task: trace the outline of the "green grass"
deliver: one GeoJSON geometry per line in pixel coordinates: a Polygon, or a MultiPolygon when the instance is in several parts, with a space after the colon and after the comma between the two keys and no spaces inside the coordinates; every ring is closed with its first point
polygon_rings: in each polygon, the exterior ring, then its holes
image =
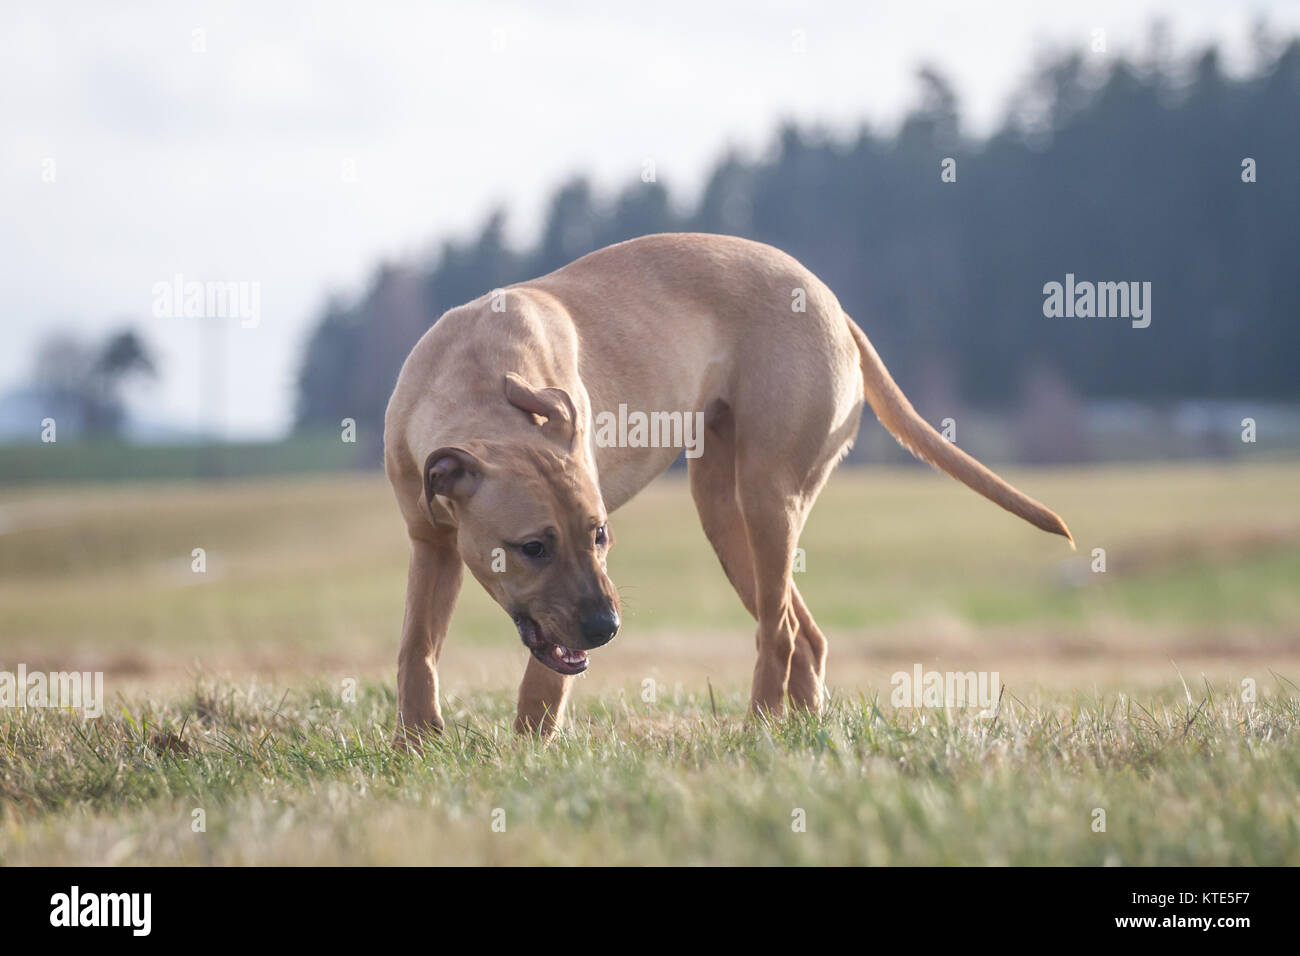
{"type": "Polygon", "coordinates": [[[343,443],[338,431],[296,435],[279,442],[154,444],[135,444],[113,439],[71,440],[0,445],[0,485],[24,485],[65,481],[84,482],[90,475],[97,481],[125,481],[259,476],[344,469],[356,466],[359,456],[356,443],[343,443]]]}
{"type": "MultiPolygon", "coordinates": [[[[975,629],[1089,627],[1097,621],[1145,627],[1206,627],[1294,636],[1300,624],[1300,595],[1293,586],[1300,564],[1300,465],[1096,469],[1011,476],[1066,517],[1080,545],[1077,553],[926,469],[839,472],[823,495],[802,538],[807,568],[796,580],[823,628],[868,642],[891,628],[928,628],[937,620],[957,620],[975,629]],[[1106,548],[1108,573],[1090,573],[1091,553],[1106,548]]],[[[127,653],[168,660],[197,650],[216,657],[257,648],[287,655],[332,654],[371,661],[391,658],[400,626],[407,546],[389,489],[381,476],[357,475],[212,484],[134,484],[0,491],[0,648],[32,656],[127,653]],[[193,548],[207,552],[207,573],[190,572],[193,548]]],[[[613,518],[618,537],[610,569],[626,600],[624,640],[653,639],[654,633],[746,632],[751,627],[699,528],[685,483],[676,475],[652,486],[613,518]]],[[[515,648],[510,623],[470,580],[457,610],[453,643],[515,648]]]]}
{"type": "Polygon", "coordinates": [[[718,695],[716,716],[708,698],[647,705],[636,695],[609,695],[591,703],[566,734],[544,745],[511,734],[509,698],[488,693],[458,702],[445,737],[420,757],[396,753],[387,744],[393,699],[388,686],[363,686],[354,705],[342,703],[337,686],[252,687],[203,683],[194,692],[161,700],[145,697],[91,725],[67,713],[25,712],[0,724],[0,863],[418,864],[422,863],[1043,864],[1300,864],[1294,793],[1300,788],[1299,708],[1293,685],[1246,705],[1228,688],[1201,687],[1188,699],[1073,698],[1053,701],[1005,699],[995,719],[982,721],[971,712],[894,710],[876,699],[839,698],[822,717],[746,724],[741,694],[718,695]],[[1097,808],[1105,811],[1105,832],[1094,831],[1097,808]],[[204,811],[204,832],[194,832],[195,810],[204,811]]]}
{"type": "Polygon", "coordinates": [[[797,583],[831,641],[829,712],[762,725],[744,722],[754,628],[724,579],[677,475],[655,484],[613,518],[618,538],[610,569],[625,598],[624,629],[575,687],[570,728],[546,745],[510,733],[513,696],[526,656],[503,613],[468,579],[440,665],[448,734],[421,759],[392,752],[393,665],[401,620],[407,545],[383,477],[359,474],[196,484],[154,482],[0,489],[0,668],[104,670],[109,709],[97,722],[61,711],[0,711],[0,863],[724,862],[739,863],[1300,863],[1295,794],[1300,784],[1296,680],[1300,675],[1300,463],[1090,468],[1007,476],[1068,519],[1080,546],[1076,553],[925,469],[843,470],[834,477],[803,535],[807,569],[797,583]],[[931,670],[998,670],[1008,690],[995,723],[967,711],[893,709],[889,677],[918,663],[931,670]],[[1107,573],[1090,571],[1093,548],[1106,549],[1107,573]],[[193,548],[206,549],[207,573],[191,572],[193,548]],[[1107,831],[1092,831],[1094,807],[1107,811],[1107,831]],[[1258,702],[1242,701],[1244,678],[1258,685],[1258,702]],[[806,811],[806,833],[790,829],[794,810],[806,811]],[[355,704],[342,700],[344,680],[359,687],[355,704]],[[206,813],[206,832],[191,830],[193,810],[206,813]],[[641,699],[646,680],[658,687],[656,704],[641,699]],[[496,808],[505,810],[506,832],[491,829],[496,808]]]}

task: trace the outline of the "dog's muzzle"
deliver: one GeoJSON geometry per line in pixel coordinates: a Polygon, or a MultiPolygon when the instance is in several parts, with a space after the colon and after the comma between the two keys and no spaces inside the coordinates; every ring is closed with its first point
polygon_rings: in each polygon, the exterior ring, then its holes
{"type": "Polygon", "coordinates": [[[587,669],[589,662],[586,650],[573,650],[547,638],[539,624],[528,615],[519,615],[514,619],[517,629],[523,643],[537,660],[558,673],[567,676],[572,676],[583,673],[587,669]]]}

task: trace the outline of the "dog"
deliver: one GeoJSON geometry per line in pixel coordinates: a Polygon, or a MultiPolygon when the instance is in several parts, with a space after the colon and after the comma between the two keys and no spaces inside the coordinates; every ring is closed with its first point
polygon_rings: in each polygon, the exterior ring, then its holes
{"type": "Polygon", "coordinates": [[[757,623],[757,657],[750,694],[752,712],[779,716],[787,705],[817,712],[823,703],[827,642],[791,578],[794,553],[804,522],[829,474],[852,446],[865,402],[903,447],[1029,523],[1074,542],[1064,521],[943,438],[913,409],[868,339],[822,282],[792,257],[770,246],[732,236],[660,233],[597,250],[544,277],[503,288],[445,313],[418,341],[402,367],[384,419],[385,466],[412,547],[398,665],[398,746],[418,745],[422,735],[441,731],[437,663],[466,567],[510,617],[530,655],[518,695],[515,730],[547,737],[561,727],[570,684],[588,665],[588,652],[611,641],[620,627],[620,601],[605,564],[615,538],[608,517],[672,464],[681,449],[663,442],[613,441],[594,425],[617,412],[691,416],[704,424],[698,455],[688,459],[689,484],[702,525],[734,589],[757,623]]]}

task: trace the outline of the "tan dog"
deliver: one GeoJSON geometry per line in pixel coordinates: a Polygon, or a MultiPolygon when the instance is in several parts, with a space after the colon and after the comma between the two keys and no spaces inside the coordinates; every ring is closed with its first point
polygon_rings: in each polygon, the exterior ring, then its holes
{"type": "Polygon", "coordinates": [[[1043,530],[1071,537],[1058,515],[1016,490],[942,437],[915,412],[870,344],[825,285],[791,257],[769,246],[724,235],[672,234],[645,237],[598,250],[547,276],[504,289],[449,311],[420,339],[403,366],[385,418],[385,462],[412,545],[398,672],[399,743],[442,728],[436,668],[465,565],[509,615],[532,654],[519,692],[516,729],[550,734],[560,724],[571,677],[587,668],[587,651],[611,640],[619,627],[619,598],[605,571],[612,538],[607,517],[670,466],[679,447],[647,447],[646,436],[608,427],[611,415],[703,415],[702,454],[689,460],[689,482],[702,524],[739,596],[759,625],[751,704],[756,712],[780,713],[787,695],[793,706],[817,710],[822,702],[827,644],[791,578],[793,554],[804,522],[823,484],[856,435],[864,397],[886,428],[910,451],[1043,530]]]}

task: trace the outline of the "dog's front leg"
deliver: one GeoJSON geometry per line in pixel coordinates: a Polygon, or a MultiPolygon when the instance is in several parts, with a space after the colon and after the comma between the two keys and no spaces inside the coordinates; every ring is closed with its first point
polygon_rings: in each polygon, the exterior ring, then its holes
{"type": "Polygon", "coordinates": [[[412,538],[404,621],[398,660],[398,723],[394,744],[419,750],[421,735],[442,731],[443,726],[438,695],[437,662],[462,580],[462,563],[452,535],[442,535],[435,539],[412,538]]]}
{"type": "Polygon", "coordinates": [[[548,739],[562,725],[564,718],[564,707],[573,678],[558,674],[530,656],[524,677],[519,690],[515,730],[522,734],[535,734],[548,739]]]}

